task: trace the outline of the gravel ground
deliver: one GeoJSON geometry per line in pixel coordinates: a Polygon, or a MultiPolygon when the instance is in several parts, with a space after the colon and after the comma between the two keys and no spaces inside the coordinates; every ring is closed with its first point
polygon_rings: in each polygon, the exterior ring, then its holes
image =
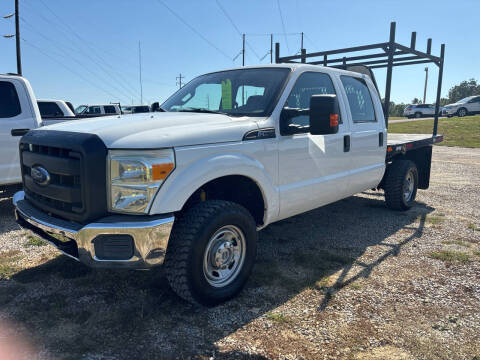
{"type": "Polygon", "coordinates": [[[123,271],[91,270],[27,236],[15,225],[9,198],[0,202],[0,359],[14,355],[27,359],[143,359],[161,358],[298,359],[480,359],[480,149],[435,147],[430,190],[419,192],[416,205],[405,213],[386,210],[381,192],[370,191],[269,226],[260,233],[258,261],[251,279],[239,297],[214,309],[195,308],[177,298],[168,287],[161,268],[154,271],[123,271]]]}

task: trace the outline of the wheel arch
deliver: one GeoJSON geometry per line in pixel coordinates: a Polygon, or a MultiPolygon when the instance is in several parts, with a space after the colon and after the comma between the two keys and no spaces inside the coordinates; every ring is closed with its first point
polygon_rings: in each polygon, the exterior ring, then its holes
{"type": "Polygon", "coordinates": [[[182,211],[200,198],[203,189],[206,199],[228,200],[238,203],[251,211],[259,227],[267,224],[278,215],[279,207],[278,193],[270,176],[262,164],[257,160],[241,154],[224,154],[207,158],[200,161],[196,161],[191,165],[182,169],[168,179],[168,183],[161,187],[152,204],[149,214],[157,214],[182,211]],[[239,194],[245,195],[246,200],[262,202],[255,206],[232,195],[235,191],[239,194]],[[225,166],[226,157],[228,157],[228,166],[225,166]],[[263,210],[260,216],[260,206],[263,210]]]}

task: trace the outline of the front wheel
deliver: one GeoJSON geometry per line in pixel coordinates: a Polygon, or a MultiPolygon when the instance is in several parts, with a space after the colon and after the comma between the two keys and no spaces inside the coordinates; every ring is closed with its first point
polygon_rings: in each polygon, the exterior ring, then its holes
{"type": "Polygon", "coordinates": [[[181,297],[190,302],[208,306],[212,306],[228,300],[240,292],[247,280],[252,270],[256,255],[256,245],[257,235],[255,221],[249,212],[243,207],[235,203],[221,200],[211,200],[197,204],[179,216],[173,228],[165,258],[165,273],[168,281],[173,290],[181,297]]]}
{"type": "Polygon", "coordinates": [[[388,207],[395,210],[407,210],[411,208],[414,202],[416,196],[418,185],[418,171],[415,163],[409,160],[397,160],[388,166],[385,182],[385,199],[388,207]]]}

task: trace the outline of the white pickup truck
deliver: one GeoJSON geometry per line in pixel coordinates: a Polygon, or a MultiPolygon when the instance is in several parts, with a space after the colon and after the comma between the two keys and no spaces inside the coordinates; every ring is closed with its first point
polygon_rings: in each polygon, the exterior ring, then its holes
{"type": "Polygon", "coordinates": [[[380,97],[370,77],[354,72],[303,64],[281,64],[234,69],[206,74],[191,81],[161,105],[162,112],[140,114],[123,117],[107,117],[54,125],[28,132],[21,140],[20,149],[24,189],[13,196],[18,223],[54,245],[66,254],[90,266],[109,267],[147,268],[164,263],[166,276],[172,288],[185,300],[206,305],[213,305],[230,298],[240,291],[250,274],[256,257],[257,231],[272,223],[373,188],[385,188],[386,203],[391,209],[406,210],[412,206],[418,188],[427,189],[429,184],[432,144],[442,140],[441,136],[423,135],[388,135],[380,97]]]}
{"type": "Polygon", "coordinates": [[[20,138],[31,129],[35,129],[49,124],[68,121],[76,118],[68,108],[65,104],[67,116],[50,118],[42,118],[34,93],[30,84],[27,79],[17,75],[4,75],[0,74],[0,190],[8,191],[16,188],[22,181],[19,159],[19,155],[18,146],[20,138]]]}

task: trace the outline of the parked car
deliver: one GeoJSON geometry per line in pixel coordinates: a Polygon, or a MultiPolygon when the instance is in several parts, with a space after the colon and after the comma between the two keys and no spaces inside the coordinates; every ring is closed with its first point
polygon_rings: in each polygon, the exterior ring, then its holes
{"type": "Polygon", "coordinates": [[[134,123],[127,116],[53,125],[46,129],[31,131],[22,138],[20,147],[24,189],[14,195],[15,209],[19,224],[54,245],[69,256],[93,267],[147,268],[164,263],[166,277],[174,291],[186,300],[206,305],[214,305],[231,298],[239,292],[250,275],[256,256],[257,231],[272,223],[333,202],[371,188],[384,188],[387,206],[396,210],[407,210],[412,206],[418,188],[428,189],[433,142],[442,141],[442,136],[401,134],[388,134],[380,97],[370,76],[354,72],[305,64],[282,64],[232,69],[203,75],[189,82],[160,106],[163,111],[139,115],[134,123]]]}
{"type": "Polygon", "coordinates": [[[444,107],[443,114],[449,117],[456,115],[460,117],[466,116],[470,114],[475,114],[480,113],[480,96],[470,96],[451,104],[449,104],[444,107]]]}
{"type": "Polygon", "coordinates": [[[50,117],[74,117],[75,115],[71,108],[74,107],[70,104],[62,100],[52,100],[39,99],[37,102],[40,112],[40,113],[43,118],[50,117]]]}
{"type": "MultiPolygon", "coordinates": [[[[48,124],[71,120],[72,116],[61,118],[48,118],[42,119],[35,95],[29,82],[23,77],[16,75],[0,75],[0,190],[7,190],[22,182],[18,148],[20,137],[27,133],[30,129],[34,129],[48,124]]],[[[63,107],[63,111],[68,112],[67,108],[63,107]]]]}
{"type": "Polygon", "coordinates": [[[408,118],[413,118],[430,117],[435,115],[435,106],[431,104],[412,104],[407,106],[404,110],[403,115],[408,118]]]}
{"type": "Polygon", "coordinates": [[[123,114],[141,113],[145,113],[150,112],[150,107],[147,105],[133,105],[131,106],[123,106],[122,109],[123,114]]]}
{"type": "Polygon", "coordinates": [[[94,104],[96,105],[82,105],[78,106],[75,110],[75,114],[78,116],[94,117],[98,116],[113,115],[121,115],[121,110],[118,104],[112,104],[100,105],[94,104]]]}

